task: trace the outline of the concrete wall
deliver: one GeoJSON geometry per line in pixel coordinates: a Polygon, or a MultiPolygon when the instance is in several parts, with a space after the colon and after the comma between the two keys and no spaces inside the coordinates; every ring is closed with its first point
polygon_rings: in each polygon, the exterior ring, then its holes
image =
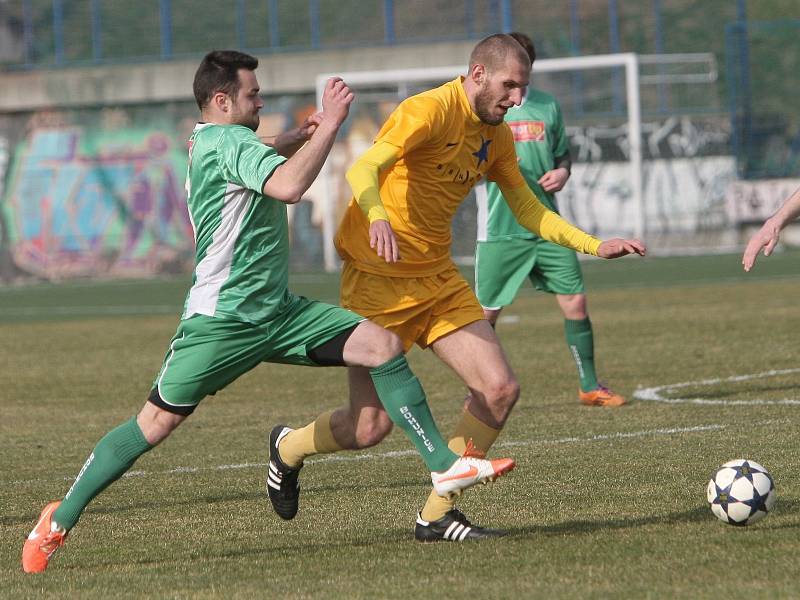
{"type": "MultiPolygon", "coordinates": [[[[126,65],[120,64],[66,69],[0,73],[0,113],[33,111],[45,108],[71,108],[85,106],[107,106],[192,99],[192,80],[200,58],[196,57],[189,60],[126,65]]],[[[459,65],[466,63],[474,42],[453,42],[436,44],[364,48],[258,56],[260,64],[257,74],[265,95],[312,92],[317,74],[348,71],[459,65]]]]}

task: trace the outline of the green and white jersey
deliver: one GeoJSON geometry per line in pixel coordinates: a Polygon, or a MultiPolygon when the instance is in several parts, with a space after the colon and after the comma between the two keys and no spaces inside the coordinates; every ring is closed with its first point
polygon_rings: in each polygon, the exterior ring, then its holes
{"type": "MultiPolygon", "coordinates": [[[[513,133],[520,170],[531,189],[545,206],[558,212],[555,196],[544,191],[537,182],[544,173],[554,168],[555,157],[560,157],[567,153],[569,146],[560,108],[554,96],[530,87],[525,102],[521,105],[510,109],[504,117],[513,133]]],[[[504,199],[497,184],[490,182],[475,189],[478,205],[478,241],[494,241],[513,238],[524,238],[533,239],[538,237],[519,224],[504,199]]]]}
{"type": "Polygon", "coordinates": [[[285,159],[272,148],[262,143],[251,129],[238,125],[197,124],[189,143],[189,162],[186,186],[189,213],[194,232],[196,251],[193,285],[187,295],[182,320],[197,314],[259,324],[270,319],[291,298],[288,289],[288,267],[289,249],[286,204],[261,194],[264,183],[285,159]]]}

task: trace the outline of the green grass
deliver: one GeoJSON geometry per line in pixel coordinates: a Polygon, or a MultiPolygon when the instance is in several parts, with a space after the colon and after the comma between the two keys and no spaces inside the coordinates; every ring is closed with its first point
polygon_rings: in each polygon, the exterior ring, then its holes
{"type": "MultiPolygon", "coordinates": [[[[459,505],[475,521],[509,529],[513,535],[496,541],[422,546],[411,539],[414,517],[430,486],[420,459],[386,454],[411,447],[398,432],[374,449],[341,457],[364,460],[313,460],[303,472],[301,510],[294,522],[283,522],[272,513],[263,488],[266,434],[276,421],[299,425],[344,401],[346,390],[343,370],[263,365],[210,399],[166,442],[136,463],[134,475],[120,480],[95,500],[43,576],[25,576],[18,567],[22,541],[45,502],[62,496],[97,438],[140,408],[175,327],[186,284],[185,280],[34,286],[0,289],[2,401],[0,483],[0,589],[3,597],[326,598],[546,598],[799,598],[796,563],[800,545],[800,462],[796,423],[800,406],[765,402],[800,399],[800,373],[666,390],[665,397],[757,401],[761,404],[697,404],[636,401],[619,410],[590,409],[576,403],[576,376],[563,341],[562,321],[552,298],[525,289],[497,329],[522,385],[522,396],[494,452],[514,456],[519,468],[496,484],[468,492],[459,505]],[[733,528],[717,521],[704,503],[705,485],[712,471],[726,460],[747,456],[769,468],[777,483],[776,512],[750,528],[733,528]]],[[[800,255],[794,251],[761,261],[750,275],[741,273],[737,257],[590,261],[586,270],[600,373],[606,382],[630,397],[636,389],[797,367],[799,320],[796,301],[800,255]]],[[[452,430],[465,392],[453,374],[429,353],[416,350],[409,355],[444,432],[452,430]]],[[[336,299],[336,277],[297,277],[293,289],[314,297],[336,299]]]]}

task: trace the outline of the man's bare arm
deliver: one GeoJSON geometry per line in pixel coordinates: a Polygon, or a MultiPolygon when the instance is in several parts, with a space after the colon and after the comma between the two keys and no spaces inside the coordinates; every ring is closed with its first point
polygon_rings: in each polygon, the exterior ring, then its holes
{"type": "Polygon", "coordinates": [[[288,203],[297,203],[319,173],[331,149],[339,129],[346,118],[354,96],[344,81],[338,78],[331,78],[327,82],[322,101],[323,107],[322,117],[310,139],[284,163],[278,167],[264,184],[262,193],[278,200],[288,203]]]}
{"type": "Polygon", "coordinates": [[[766,220],[759,231],[750,238],[743,255],[742,262],[745,271],[749,271],[753,266],[759,253],[763,249],[764,256],[770,256],[778,242],[780,233],[785,226],[800,215],[800,187],[788,198],[775,214],[766,220]]]}

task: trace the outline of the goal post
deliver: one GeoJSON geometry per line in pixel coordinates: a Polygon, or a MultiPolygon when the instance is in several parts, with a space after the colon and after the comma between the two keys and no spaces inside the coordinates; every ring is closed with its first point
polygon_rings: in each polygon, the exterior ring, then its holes
{"type": "MultiPolygon", "coordinates": [[[[613,54],[547,59],[537,59],[533,71],[536,75],[560,71],[569,72],[622,68],[625,73],[625,125],[628,141],[627,145],[628,181],[630,188],[630,234],[643,240],[646,233],[643,182],[642,126],[640,88],[639,57],[634,53],[613,54]]],[[[319,111],[326,82],[331,76],[341,77],[356,93],[355,108],[363,91],[368,98],[389,98],[394,96],[396,103],[414,93],[434,87],[465,73],[465,65],[453,66],[321,74],[316,79],[316,100],[319,111]]],[[[326,272],[338,269],[338,258],[334,248],[333,241],[340,214],[350,197],[348,187],[340,185],[344,174],[336,171],[350,167],[332,155],[340,150],[338,141],[321,172],[318,193],[321,197],[317,199],[321,204],[324,264],[326,272]]],[[[371,135],[377,134],[377,128],[371,135]]]]}

